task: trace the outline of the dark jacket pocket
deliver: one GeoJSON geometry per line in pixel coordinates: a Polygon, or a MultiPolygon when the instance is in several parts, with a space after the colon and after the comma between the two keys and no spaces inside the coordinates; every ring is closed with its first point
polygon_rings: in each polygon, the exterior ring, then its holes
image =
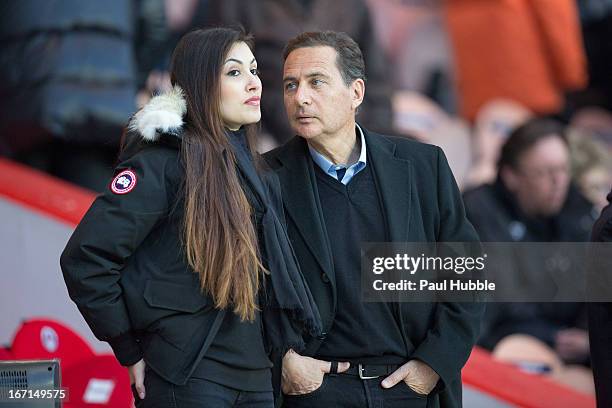
{"type": "Polygon", "coordinates": [[[199,288],[171,282],[152,280],[148,280],[145,286],[144,297],[148,305],[155,308],[159,308],[190,313],[194,313],[208,306],[212,303],[209,297],[201,293],[199,288]]]}

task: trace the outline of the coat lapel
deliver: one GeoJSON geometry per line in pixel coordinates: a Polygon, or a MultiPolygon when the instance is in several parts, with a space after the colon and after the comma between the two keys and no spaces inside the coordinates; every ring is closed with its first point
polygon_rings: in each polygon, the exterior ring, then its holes
{"type": "Polygon", "coordinates": [[[283,187],[283,199],[288,214],[295,224],[310,250],[322,269],[335,285],[335,277],[333,271],[333,265],[321,208],[316,185],[316,180],[306,143],[302,138],[297,137],[287,145],[286,154],[279,158],[283,165],[277,172],[283,187]]]}
{"type": "MultiPolygon", "coordinates": [[[[283,199],[288,215],[293,221],[319,265],[335,284],[333,265],[321,208],[316,187],[316,180],[306,143],[302,138],[297,137],[286,145],[286,151],[278,157],[282,164],[277,173],[283,186],[283,199]]],[[[411,210],[411,203],[412,162],[396,157],[396,146],[392,141],[379,135],[371,133],[363,129],[369,154],[368,165],[372,165],[377,184],[380,191],[387,222],[390,240],[397,242],[408,241],[411,210]]]]}
{"type": "Polygon", "coordinates": [[[412,165],[410,161],[402,159],[396,156],[396,145],[391,141],[379,135],[371,133],[362,128],[366,141],[372,166],[378,187],[380,191],[387,222],[390,240],[394,242],[408,241],[408,236],[411,212],[410,204],[411,200],[412,165]]]}

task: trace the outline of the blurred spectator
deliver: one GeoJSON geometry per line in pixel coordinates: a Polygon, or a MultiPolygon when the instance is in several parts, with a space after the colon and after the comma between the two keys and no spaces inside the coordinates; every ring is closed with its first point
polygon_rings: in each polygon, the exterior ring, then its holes
{"type": "MultiPolygon", "coordinates": [[[[165,6],[167,2],[163,0],[135,0],[134,5],[137,19],[136,23],[133,43],[136,61],[138,62],[137,69],[136,83],[137,89],[142,89],[145,85],[150,72],[161,67],[157,66],[161,64],[164,70],[169,60],[170,46],[175,44],[168,44],[170,35],[169,25],[171,20],[170,14],[165,6]]],[[[175,3],[181,5],[185,2],[176,0],[175,3]]],[[[184,10],[189,10],[185,6],[184,10]]]]}
{"type": "Polygon", "coordinates": [[[517,101],[533,112],[540,114],[558,113],[564,106],[564,92],[586,86],[586,65],[575,0],[454,0],[445,2],[445,13],[456,64],[460,109],[464,117],[473,120],[481,106],[493,98],[507,98],[517,101]]]}
{"type": "Polygon", "coordinates": [[[304,31],[330,30],[346,32],[358,43],[363,53],[367,70],[367,93],[356,120],[366,122],[371,130],[389,134],[392,118],[390,95],[391,86],[388,75],[388,65],[374,31],[370,12],[364,0],[263,0],[259,1],[237,0],[213,1],[202,22],[194,20],[195,24],[215,25],[240,23],[255,36],[255,53],[263,85],[262,108],[262,123],[264,130],[272,136],[277,143],[282,143],[294,135],[288,124],[283,107],[282,69],[283,65],[282,50],[289,39],[304,31]]]}
{"type": "Polygon", "coordinates": [[[582,24],[582,31],[588,63],[589,85],[587,90],[581,97],[583,104],[595,105],[612,111],[612,58],[612,0],[577,0],[582,24]]]}
{"type": "MultiPolygon", "coordinates": [[[[503,146],[498,163],[498,175],[494,184],[482,186],[465,193],[464,198],[468,217],[484,242],[574,242],[587,241],[594,220],[593,206],[571,185],[569,150],[563,127],[555,121],[544,119],[533,119],[514,131],[503,146]]],[[[562,366],[561,362],[582,363],[588,361],[588,342],[584,305],[575,303],[489,303],[484,321],[480,344],[490,349],[503,358],[518,362],[534,362],[533,357],[541,354],[542,360],[536,360],[551,369],[554,378],[583,390],[592,390],[592,378],[584,368],[562,366]],[[542,353],[528,351],[544,349],[550,350],[546,356],[542,353]],[[510,337],[519,334],[523,336],[510,337]]],[[[539,266],[530,264],[534,273],[540,273],[539,266]]]]}
{"type": "Polygon", "coordinates": [[[446,114],[436,103],[425,96],[416,92],[404,91],[394,94],[392,102],[394,117],[393,126],[398,132],[423,142],[440,146],[446,154],[449,164],[460,189],[464,186],[466,176],[471,164],[471,155],[470,130],[467,124],[460,119],[446,114]]]}
{"type": "Polygon", "coordinates": [[[136,0],[138,20],[135,42],[136,47],[135,51],[138,64],[138,79],[137,84],[139,92],[137,96],[137,104],[139,108],[145,105],[154,94],[164,93],[170,91],[171,87],[168,71],[171,55],[179,39],[192,28],[194,19],[201,19],[206,13],[209,4],[209,0],[136,0]]]}
{"type": "Polygon", "coordinates": [[[570,128],[568,132],[568,139],[570,147],[572,162],[572,172],[574,181],[581,192],[590,202],[594,204],[594,213],[599,214],[604,207],[608,204],[606,197],[612,185],[612,157],[610,152],[605,145],[584,131],[570,128]]]}
{"type": "Polygon", "coordinates": [[[509,138],[503,146],[498,163],[498,174],[494,184],[487,184],[468,191],[464,196],[468,216],[478,231],[482,241],[489,242],[579,242],[587,240],[593,221],[593,205],[574,188],[570,181],[570,163],[569,150],[563,125],[548,119],[532,119],[512,132],[509,138]]]}
{"type": "MultiPolygon", "coordinates": [[[[602,108],[593,106],[589,106],[581,109],[574,113],[570,123],[572,128],[587,132],[590,136],[603,143],[612,154],[612,113],[602,108]]],[[[612,59],[612,54],[610,56],[612,59]]]]}
{"type": "Polygon", "coordinates": [[[19,160],[86,187],[100,191],[110,176],[123,125],[134,110],[135,84],[135,67],[132,43],[134,22],[133,2],[126,0],[118,0],[110,2],[94,2],[75,0],[24,0],[16,2],[4,2],[2,6],[0,36],[3,46],[0,62],[1,93],[4,104],[0,114],[0,153],[19,160]]]}
{"type": "Polygon", "coordinates": [[[454,68],[442,12],[442,0],[368,0],[374,19],[376,31],[390,64],[390,79],[396,94],[403,91],[419,92],[432,100],[448,113],[455,114],[457,109],[456,104],[454,68]]]}
{"type": "Polygon", "coordinates": [[[492,99],[484,104],[478,111],[475,121],[472,140],[473,144],[474,160],[466,181],[467,187],[473,187],[485,184],[492,183],[495,179],[497,171],[497,163],[501,147],[505,142],[512,131],[527,121],[532,115],[530,111],[520,104],[514,101],[506,99],[492,99]]]}

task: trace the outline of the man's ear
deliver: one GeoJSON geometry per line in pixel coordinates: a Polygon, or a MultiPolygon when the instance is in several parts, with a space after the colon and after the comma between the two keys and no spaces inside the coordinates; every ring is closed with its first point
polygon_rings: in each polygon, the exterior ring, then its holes
{"type": "Polygon", "coordinates": [[[500,176],[503,182],[507,189],[511,192],[515,192],[519,182],[518,175],[514,169],[509,166],[505,165],[500,170],[500,176]]]}
{"type": "Polygon", "coordinates": [[[352,106],[355,111],[362,104],[365,94],[365,83],[362,79],[358,78],[352,82],[351,86],[352,106]]]}

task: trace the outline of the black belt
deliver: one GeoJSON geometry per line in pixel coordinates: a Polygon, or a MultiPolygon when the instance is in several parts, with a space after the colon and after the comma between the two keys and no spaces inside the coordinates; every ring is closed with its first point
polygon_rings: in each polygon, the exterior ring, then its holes
{"type": "Polygon", "coordinates": [[[341,373],[337,372],[337,361],[332,361],[330,373],[333,374],[355,376],[363,380],[368,379],[373,379],[389,375],[396,371],[401,366],[396,364],[390,364],[386,365],[380,364],[362,364],[352,363],[348,370],[341,373]]]}

